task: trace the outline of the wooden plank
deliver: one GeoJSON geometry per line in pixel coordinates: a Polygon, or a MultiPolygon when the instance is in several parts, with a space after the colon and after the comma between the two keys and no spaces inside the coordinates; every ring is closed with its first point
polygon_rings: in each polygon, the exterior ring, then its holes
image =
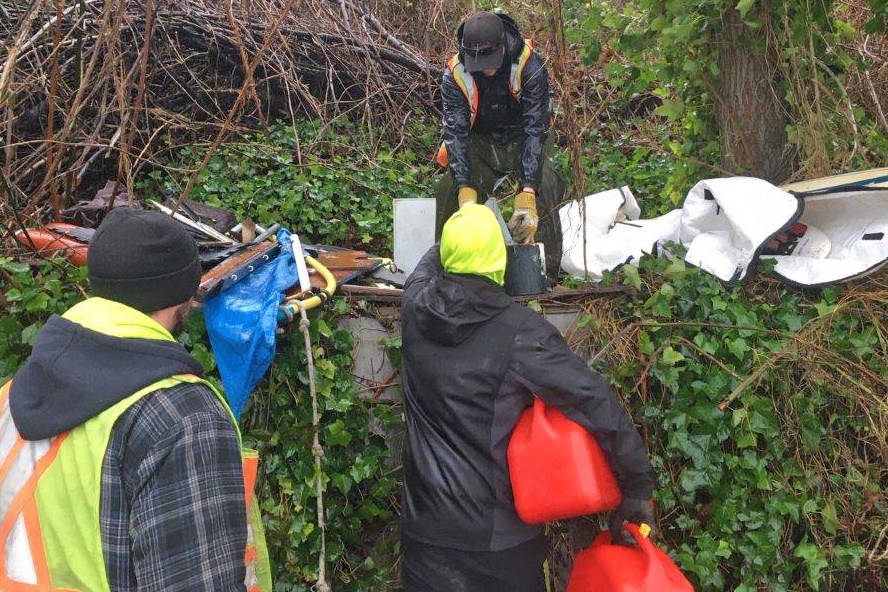
{"type": "MultiPolygon", "coordinates": [[[[829,188],[849,184],[866,184],[869,179],[880,179],[884,177],[888,177],[888,167],[884,167],[848,173],[792,183],[780,187],[786,191],[803,192],[829,188]]],[[[877,187],[888,187],[888,178],[886,180],[871,184],[870,186],[877,187]]]]}
{"type": "MultiPolygon", "coordinates": [[[[596,297],[625,295],[631,291],[628,287],[623,286],[607,287],[592,287],[577,289],[568,289],[558,286],[554,290],[543,294],[528,296],[515,297],[514,301],[523,303],[534,300],[544,303],[563,303],[596,297]]],[[[345,285],[340,289],[344,294],[358,298],[376,302],[399,302],[403,294],[403,289],[385,288],[373,286],[345,285]]]]}
{"type": "Polygon", "coordinates": [[[202,301],[223,288],[238,282],[254,270],[268,262],[276,255],[280,248],[277,243],[268,241],[249,247],[242,252],[226,260],[210,270],[202,276],[196,297],[197,301],[202,301]]]}
{"type": "MultiPolygon", "coordinates": [[[[319,251],[317,260],[331,272],[338,283],[358,272],[367,272],[362,275],[368,275],[379,267],[379,263],[369,259],[367,252],[355,250],[332,250],[328,251],[319,251]]],[[[322,289],[326,286],[323,278],[311,269],[310,276],[312,287],[322,289]]]]}
{"type": "Polygon", "coordinates": [[[631,289],[626,286],[602,287],[590,287],[575,289],[568,289],[559,285],[553,290],[543,294],[514,297],[517,302],[527,302],[535,299],[541,303],[548,302],[558,303],[576,301],[595,297],[606,296],[623,295],[631,293],[631,289]]]}
{"type": "Polygon", "coordinates": [[[347,284],[340,287],[341,292],[346,295],[355,297],[361,299],[377,302],[400,302],[401,298],[403,294],[403,290],[394,288],[383,288],[372,286],[366,286],[347,284]]]}

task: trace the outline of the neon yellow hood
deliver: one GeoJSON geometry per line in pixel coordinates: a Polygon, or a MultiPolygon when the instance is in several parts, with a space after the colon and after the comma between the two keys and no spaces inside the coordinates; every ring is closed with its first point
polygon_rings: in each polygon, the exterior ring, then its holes
{"type": "Polygon", "coordinates": [[[489,278],[501,286],[504,284],[507,257],[505,243],[502,232],[492,211],[484,205],[471,204],[463,207],[449,219],[443,227],[440,245],[440,255],[442,265],[447,273],[477,275],[489,278]]]}
{"type": "Polygon", "coordinates": [[[39,440],[57,435],[78,426],[122,400],[156,381],[183,374],[202,375],[201,365],[161,325],[143,313],[119,303],[99,298],[90,298],[74,306],[62,316],[52,316],[37,334],[30,357],[16,374],[10,393],[10,409],[19,432],[27,440],[39,440]]]}
{"type": "Polygon", "coordinates": [[[149,316],[133,308],[118,302],[98,297],[92,297],[75,305],[62,315],[62,317],[93,331],[120,338],[131,338],[154,339],[168,341],[175,341],[172,335],[163,327],[149,316]]]}

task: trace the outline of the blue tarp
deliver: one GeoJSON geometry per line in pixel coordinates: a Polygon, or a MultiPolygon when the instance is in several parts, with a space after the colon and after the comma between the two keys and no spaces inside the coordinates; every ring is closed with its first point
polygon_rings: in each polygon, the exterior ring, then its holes
{"type": "Polygon", "coordinates": [[[230,288],[206,301],[203,309],[207,330],[229,404],[235,416],[239,418],[249,397],[270,366],[275,353],[278,308],[285,290],[299,281],[292,250],[289,230],[282,229],[277,236],[281,249],[279,255],[230,288]]]}

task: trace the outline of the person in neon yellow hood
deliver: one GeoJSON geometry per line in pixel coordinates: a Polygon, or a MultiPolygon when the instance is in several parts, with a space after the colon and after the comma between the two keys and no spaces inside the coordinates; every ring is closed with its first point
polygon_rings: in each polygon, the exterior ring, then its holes
{"type": "Polygon", "coordinates": [[[469,204],[464,206],[448,220],[442,231],[440,247],[440,257],[444,270],[453,274],[474,274],[489,278],[501,286],[504,282],[507,259],[506,247],[503,236],[493,212],[485,206],[474,204],[469,204]]]}
{"type": "Polygon", "coordinates": [[[513,301],[502,288],[507,264],[504,240],[493,213],[483,205],[467,204],[450,217],[442,229],[441,242],[424,255],[406,283],[401,305],[404,398],[407,427],[404,460],[404,484],[402,510],[402,572],[405,592],[450,592],[458,590],[493,592],[544,592],[542,564],[548,551],[541,526],[523,523],[514,508],[506,455],[510,433],[524,409],[538,396],[593,433],[608,456],[624,498],[610,525],[616,541],[631,542],[631,536],[623,527],[624,521],[655,524],[649,499],[656,482],[641,439],[605,378],[595,374],[570,350],[560,333],[540,315],[513,301]]]}

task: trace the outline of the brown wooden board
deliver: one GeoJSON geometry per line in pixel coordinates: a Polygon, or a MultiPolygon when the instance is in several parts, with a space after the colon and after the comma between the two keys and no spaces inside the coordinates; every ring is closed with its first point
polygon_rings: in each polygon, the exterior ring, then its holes
{"type": "MultiPolygon", "coordinates": [[[[363,275],[370,274],[379,267],[379,263],[369,259],[367,252],[354,250],[332,250],[328,251],[319,251],[316,259],[330,271],[338,283],[357,272],[367,272],[363,275]]],[[[319,274],[310,269],[311,284],[313,288],[321,289],[325,288],[325,281],[319,274]]]]}
{"type": "Polygon", "coordinates": [[[276,242],[267,241],[250,247],[238,254],[227,259],[207,272],[202,276],[196,297],[198,301],[202,301],[219,290],[235,283],[256,269],[271,260],[279,251],[280,247],[276,242]]]}
{"type": "MultiPolygon", "coordinates": [[[[569,289],[556,285],[555,289],[539,295],[514,297],[514,301],[523,303],[532,300],[537,300],[542,304],[546,303],[555,304],[564,304],[570,302],[581,301],[591,298],[607,296],[617,296],[630,293],[630,289],[624,286],[606,287],[593,286],[579,289],[569,289]]],[[[387,288],[374,286],[346,285],[341,288],[343,294],[359,299],[376,302],[395,303],[399,302],[403,293],[402,289],[387,288]]]]}

